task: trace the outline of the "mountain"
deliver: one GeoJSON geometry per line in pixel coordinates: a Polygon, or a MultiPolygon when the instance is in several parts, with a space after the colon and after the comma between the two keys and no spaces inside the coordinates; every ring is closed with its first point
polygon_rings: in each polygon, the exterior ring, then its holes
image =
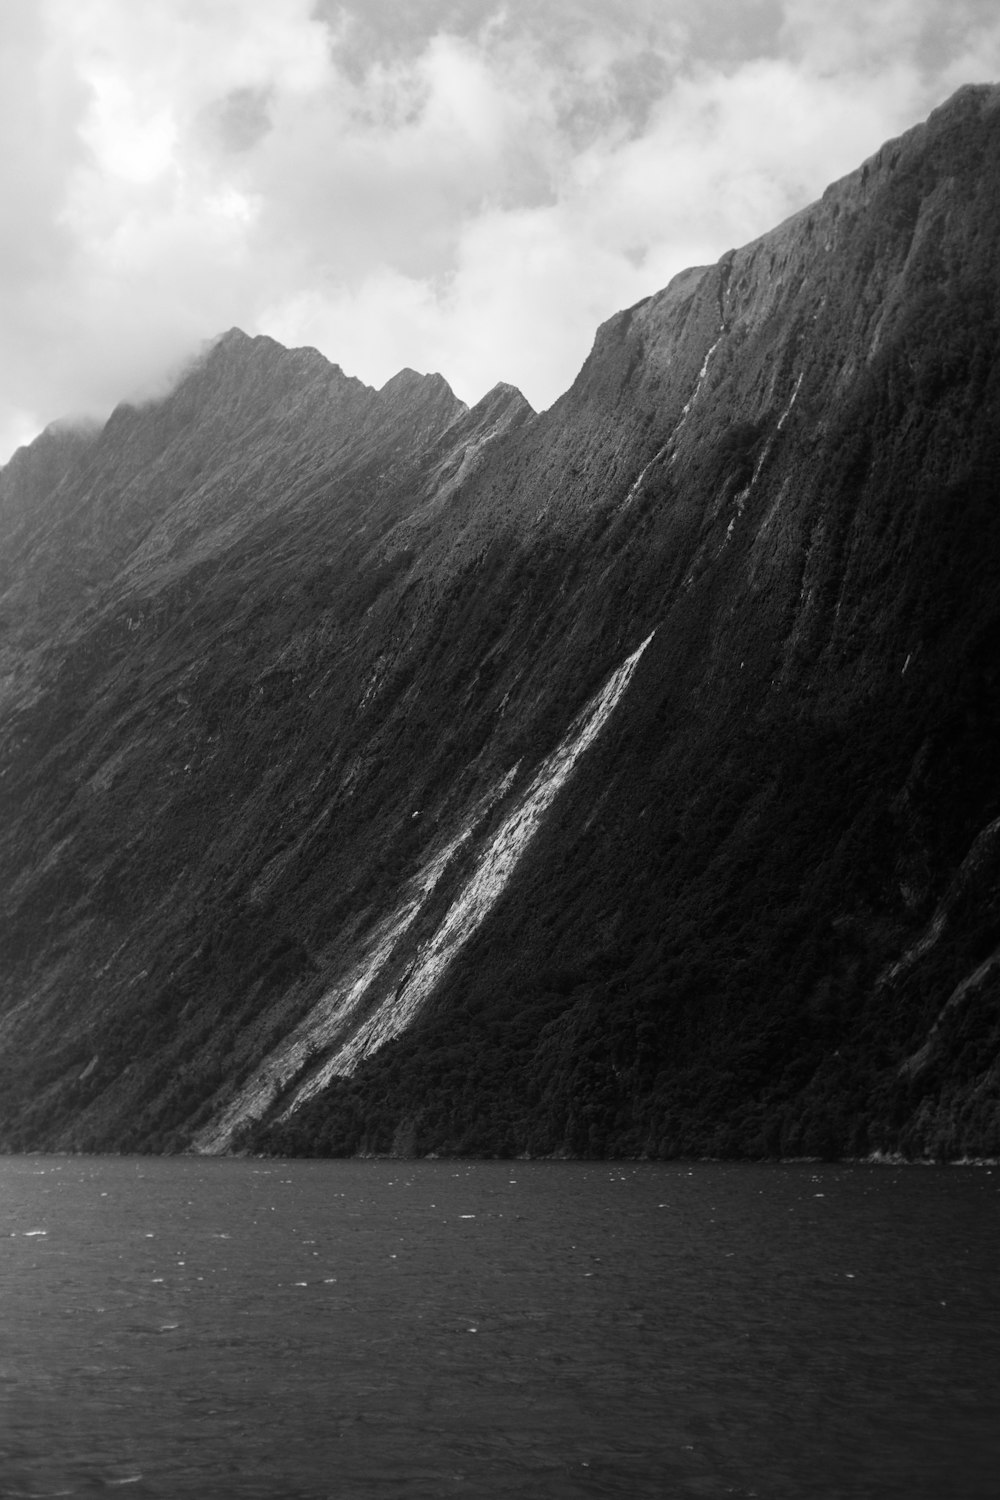
{"type": "Polygon", "coordinates": [[[440,376],[405,371],[375,392],[313,352],[232,331],[210,346],[162,402],[118,408],[101,430],[50,429],[0,472],[0,1143],[5,1149],[761,1156],[895,1153],[943,1158],[1000,1153],[1000,306],[1000,88],[969,87],[782,226],[606,322],[571,390],[541,416],[507,385],[468,410],[440,376]]]}

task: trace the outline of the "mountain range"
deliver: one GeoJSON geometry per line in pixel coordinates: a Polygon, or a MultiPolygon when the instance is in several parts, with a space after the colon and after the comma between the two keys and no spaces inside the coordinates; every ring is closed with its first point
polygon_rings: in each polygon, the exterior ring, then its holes
{"type": "Polygon", "coordinates": [[[1000,1152],[1000,87],[970,86],[772,232],[609,319],[571,389],[542,415],[505,384],[468,409],[440,376],[404,371],[376,392],[321,356],[233,330],[207,347],[162,400],[118,407],[104,425],[55,424],[0,470],[0,1148],[18,1150],[766,1158],[889,1155],[946,1160],[1000,1152]]]}

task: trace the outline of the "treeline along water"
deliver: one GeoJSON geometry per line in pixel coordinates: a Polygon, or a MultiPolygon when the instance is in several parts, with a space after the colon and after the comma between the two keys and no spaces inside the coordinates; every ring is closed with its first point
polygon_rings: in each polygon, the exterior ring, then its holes
{"type": "Polygon", "coordinates": [[[386,1500],[390,1497],[746,1497],[994,1500],[1000,1468],[1000,1288],[997,1277],[999,1172],[981,1169],[490,1162],[328,1162],[131,1158],[0,1158],[0,1495],[164,1497],[386,1500]]]}

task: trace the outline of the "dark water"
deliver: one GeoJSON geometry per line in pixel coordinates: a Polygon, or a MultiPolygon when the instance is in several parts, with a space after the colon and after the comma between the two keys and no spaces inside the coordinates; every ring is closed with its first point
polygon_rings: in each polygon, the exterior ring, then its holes
{"type": "Polygon", "coordinates": [[[361,1163],[32,1157],[0,1159],[0,1495],[180,1497],[406,1497],[713,1497],[995,1500],[1000,1490],[1000,1171],[519,1163],[361,1163]]]}

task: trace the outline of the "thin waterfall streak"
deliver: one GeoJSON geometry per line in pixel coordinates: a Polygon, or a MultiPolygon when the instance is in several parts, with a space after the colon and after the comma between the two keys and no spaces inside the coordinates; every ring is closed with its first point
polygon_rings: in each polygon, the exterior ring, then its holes
{"type": "Polygon", "coordinates": [[[308,1064],[312,1056],[331,1044],[346,1026],[412,926],[453,858],[472,836],[491,808],[510,790],[520,763],[508,771],[487,797],[481,800],[454,838],[425,865],[410,884],[408,895],[379,927],[363,958],[349,970],[347,977],[324,994],[309,1013],[267,1057],[235,1099],[195,1138],[194,1149],[207,1155],[226,1150],[238,1128],[261,1118],[308,1064]]]}
{"type": "Polygon", "coordinates": [[[638,493],[651,469],[666,455],[672,439],[662,445],[648,462],[643,466],[628,492],[621,508],[626,509],[638,493]]]}
{"type": "Polygon", "coordinates": [[[611,676],[574,722],[558,748],[544,761],[516,807],[509,813],[476,862],[473,871],[431,938],[419,948],[402,984],[384,995],[373,1011],[356,1024],[390,962],[399,957],[401,944],[453,858],[470,839],[490,809],[509,791],[519,767],[514,767],[473,812],[458,833],[410,882],[407,896],[380,927],[362,960],[353,966],[343,981],[329,990],[282,1043],[271,1052],[237,1096],[195,1139],[194,1150],[209,1155],[227,1150],[238,1130],[262,1118],[297,1079],[301,1080],[278,1118],[285,1120],[337,1076],[351,1074],[362,1060],[406,1029],[462,947],[476,931],[501,894],[549,808],[583,754],[595,740],[628,686],[639,660],[652,638],[651,633],[611,676]],[[301,1078],[317,1056],[336,1044],[339,1036],[345,1039],[322,1064],[301,1078]]]}
{"type": "Polygon", "coordinates": [[[516,866],[539,828],[541,819],[569,777],[581,756],[591,746],[625,691],[644,650],[652,638],[651,634],[622,664],[576,722],[555,752],[545,761],[517,807],[507,817],[477,861],[475,869],[438,928],[418,956],[417,962],[401,989],[382,1004],[314,1075],[300,1086],[281,1118],[287,1117],[336,1077],[348,1075],[367,1057],[405,1030],[466,942],[474,935],[504,890],[516,866]]]}

